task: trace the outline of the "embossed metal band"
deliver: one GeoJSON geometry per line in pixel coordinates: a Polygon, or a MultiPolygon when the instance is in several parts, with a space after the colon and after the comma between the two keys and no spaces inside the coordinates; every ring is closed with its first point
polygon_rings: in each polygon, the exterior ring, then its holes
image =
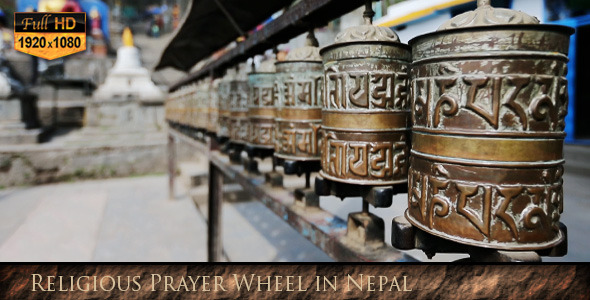
{"type": "Polygon", "coordinates": [[[266,117],[275,118],[277,113],[277,109],[275,108],[268,108],[264,107],[252,108],[252,107],[248,109],[248,115],[253,118],[254,117],[266,117]]]}
{"type": "Polygon", "coordinates": [[[407,132],[364,132],[360,133],[328,130],[323,130],[321,151],[322,157],[322,170],[320,174],[325,178],[335,181],[363,185],[386,185],[403,183],[407,181],[407,160],[409,149],[407,142],[407,132]]]}
{"type": "Polygon", "coordinates": [[[274,149],[275,141],[275,120],[273,117],[263,116],[250,116],[249,123],[248,144],[255,147],[269,149],[274,149]]]}
{"type": "Polygon", "coordinates": [[[285,119],[285,121],[292,120],[317,120],[322,119],[322,112],[320,108],[305,109],[299,108],[282,108],[279,112],[279,119],[285,119]]]}
{"type": "Polygon", "coordinates": [[[413,150],[427,154],[449,157],[457,157],[463,159],[498,161],[523,162],[533,162],[559,160],[563,158],[563,140],[557,139],[523,139],[467,137],[438,134],[426,134],[418,132],[413,132],[413,150]]]}
{"type": "Polygon", "coordinates": [[[318,137],[318,132],[321,125],[321,120],[297,120],[277,119],[277,131],[274,156],[285,159],[296,161],[305,161],[320,160],[319,154],[318,137]]]}
{"type": "Polygon", "coordinates": [[[230,113],[232,119],[237,118],[246,118],[248,114],[248,112],[246,111],[232,111],[231,114],[230,113]]]}
{"type": "Polygon", "coordinates": [[[365,130],[376,131],[383,130],[387,131],[398,130],[407,130],[409,126],[409,112],[353,112],[349,111],[345,112],[325,111],[322,112],[322,124],[323,128],[350,130],[352,128],[359,131],[365,130]]]}

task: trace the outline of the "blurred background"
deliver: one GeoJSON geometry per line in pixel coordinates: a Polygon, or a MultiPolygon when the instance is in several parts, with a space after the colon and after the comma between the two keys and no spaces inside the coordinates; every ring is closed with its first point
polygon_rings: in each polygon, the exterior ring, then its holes
{"type": "MultiPolygon", "coordinates": [[[[172,54],[162,55],[191,10],[191,0],[0,0],[0,261],[206,261],[206,239],[207,157],[188,143],[178,142],[179,178],[174,200],[167,199],[167,137],[164,107],[168,87],[209,62],[216,59],[244,40],[242,36],[191,67],[154,69],[157,64],[172,54]],[[86,51],[49,61],[13,50],[13,12],[87,12],[87,47],[86,51]]],[[[590,242],[583,233],[590,226],[590,125],[585,114],[590,110],[589,91],[583,87],[589,76],[590,58],[584,54],[590,50],[590,2],[585,0],[495,0],[493,6],[518,9],[536,17],[544,23],[564,24],[576,28],[570,47],[569,90],[569,113],[566,119],[566,172],[564,178],[565,206],[562,220],[569,228],[569,253],[566,257],[547,259],[558,261],[590,261],[590,242]]],[[[224,204],[224,253],[228,261],[327,261],[331,259],[234,184],[223,189],[231,200],[224,204]]],[[[374,24],[393,28],[404,43],[415,36],[436,30],[445,20],[476,7],[475,0],[382,0],[373,4],[376,15],[374,24]]],[[[317,30],[320,47],[331,44],[339,31],[361,23],[362,7],[317,30]]],[[[322,198],[321,207],[345,219],[349,212],[358,210],[354,202],[328,197],[322,198]]],[[[403,213],[403,208],[371,209],[389,224],[394,216],[403,213]]],[[[304,34],[277,48],[284,53],[303,45],[305,39],[304,34]]],[[[281,15],[280,11],[248,32],[260,30],[269,22],[281,15]]],[[[438,254],[433,260],[447,261],[462,257],[438,254]]],[[[410,255],[422,260],[427,258],[418,251],[409,251],[410,255]]],[[[401,194],[393,203],[406,203],[401,194]]]]}

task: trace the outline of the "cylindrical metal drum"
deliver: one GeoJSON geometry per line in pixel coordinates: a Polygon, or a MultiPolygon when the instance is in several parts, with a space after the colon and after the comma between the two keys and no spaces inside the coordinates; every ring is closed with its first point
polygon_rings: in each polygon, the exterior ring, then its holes
{"type": "Polygon", "coordinates": [[[248,144],[253,147],[260,148],[274,149],[275,127],[275,120],[277,113],[278,94],[275,83],[276,78],[275,59],[267,59],[261,63],[257,70],[248,75],[250,90],[248,101],[249,132],[248,137],[248,144]]]}
{"type": "Polygon", "coordinates": [[[194,83],[187,85],[187,92],[185,95],[185,99],[187,107],[187,113],[185,117],[185,124],[193,128],[197,128],[198,117],[199,113],[198,96],[198,87],[199,89],[198,83],[194,82],[194,83]]]}
{"type": "Polygon", "coordinates": [[[241,64],[238,72],[235,78],[229,82],[229,101],[230,121],[229,125],[230,139],[230,143],[241,144],[245,144],[248,139],[248,119],[247,115],[248,111],[248,107],[247,107],[249,87],[247,79],[245,64],[241,64]]]}
{"type": "Polygon", "coordinates": [[[367,17],[366,24],[348,29],[337,36],[334,44],[321,49],[324,67],[324,97],[322,113],[322,169],[319,175],[333,181],[362,185],[382,185],[405,184],[407,180],[407,158],[409,154],[409,135],[410,115],[407,88],[409,63],[411,56],[409,46],[400,43],[396,34],[388,28],[373,26],[367,17]]]}
{"type": "Polygon", "coordinates": [[[230,137],[230,109],[229,111],[230,103],[230,81],[235,77],[235,71],[230,69],[226,74],[219,82],[217,90],[218,98],[218,107],[219,111],[218,120],[218,130],[217,135],[219,138],[226,139],[230,137]]]}
{"type": "Polygon", "coordinates": [[[174,114],[176,103],[175,102],[176,95],[176,91],[172,91],[167,94],[167,97],[165,103],[165,120],[168,122],[174,122],[174,114]]]}
{"type": "Polygon", "coordinates": [[[181,107],[181,92],[182,88],[179,88],[173,92],[173,94],[171,98],[171,104],[170,102],[171,108],[171,119],[174,123],[178,124],[180,123],[181,107]]]}
{"type": "Polygon", "coordinates": [[[275,148],[275,156],[282,159],[294,161],[319,161],[318,132],[321,125],[322,82],[323,78],[321,59],[317,45],[310,37],[306,46],[295,49],[288,54],[285,61],[276,62],[277,79],[279,95],[279,111],[277,121],[277,133],[275,148]]]}
{"type": "Polygon", "coordinates": [[[188,126],[193,112],[190,103],[189,99],[191,90],[193,88],[189,85],[187,85],[182,87],[182,90],[180,99],[181,105],[180,103],[181,111],[180,116],[180,120],[179,122],[181,125],[188,126]]]}
{"type": "Polygon", "coordinates": [[[207,93],[209,101],[208,102],[208,116],[207,131],[212,134],[216,134],[218,129],[218,119],[219,111],[218,109],[219,97],[217,92],[220,79],[216,79],[208,82],[208,91],[207,93]]]}
{"type": "Polygon", "coordinates": [[[196,129],[205,130],[207,129],[209,117],[208,115],[209,89],[209,84],[206,80],[202,80],[197,84],[196,93],[196,111],[197,113],[194,121],[196,129]]]}
{"type": "Polygon", "coordinates": [[[567,113],[567,53],[571,28],[552,25],[539,25],[536,19],[522,13],[504,9],[494,9],[485,1],[480,0],[476,10],[457,16],[436,31],[411,40],[413,59],[411,75],[411,91],[413,130],[410,168],[407,219],[415,226],[434,235],[465,244],[498,249],[526,250],[547,248],[560,242],[563,237],[559,229],[559,220],[563,207],[562,177],[563,173],[563,160],[564,118],[567,113]]]}

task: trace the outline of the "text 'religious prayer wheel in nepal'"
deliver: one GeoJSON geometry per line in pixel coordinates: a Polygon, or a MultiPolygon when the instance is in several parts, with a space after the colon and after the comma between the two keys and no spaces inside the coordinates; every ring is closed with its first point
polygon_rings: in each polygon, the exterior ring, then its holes
{"type": "Polygon", "coordinates": [[[249,121],[247,116],[248,112],[248,97],[249,87],[246,72],[246,64],[242,62],[234,79],[229,82],[229,106],[228,108],[230,113],[229,128],[230,142],[236,144],[245,144],[248,140],[248,125],[249,121]]]}
{"type": "Polygon", "coordinates": [[[485,1],[479,1],[477,10],[458,16],[441,26],[438,31],[411,39],[413,58],[411,81],[413,132],[411,161],[409,171],[409,186],[407,218],[414,225],[434,235],[465,244],[500,249],[523,250],[547,248],[560,242],[563,237],[558,227],[563,205],[562,193],[564,120],[567,110],[567,51],[572,28],[550,25],[539,25],[536,19],[522,13],[506,9],[494,9],[485,1]]]}
{"type": "Polygon", "coordinates": [[[228,69],[226,74],[219,82],[217,87],[218,105],[218,126],[217,137],[223,139],[229,139],[230,137],[230,83],[235,77],[235,70],[231,69],[228,69]]]}
{"type": "Polygon", "coordinates": [[[400,43],[396,34],[388,28],[372,26],[370,18],[366,18],[366,24],[347,29],[337,36],[334,44],[323,48],[321,54],[323,59],[324,77],[322,120],[322,169],[319,175],[333,181],[362,185],[382,185],[405,184],[407,180],[407,158],[409,154],[409,135],[410,115],[408,97],[408,70],[411,56],[409,46],[400,43]]]}
{"type": "Polygon", "coordinates": [[[292,161],[320,161],[318,145],[318,131],[321,125],[322,80],[323,76],[321,57],[314,38],[308,38],[307,45],[293,50],[289,52],[285,61],[276,62],[277,80],[279,95],[279,106],[275,150],[274,155],[279,158],[292,161]]]}
{"type": "Polygon", "coordinates": [[[275,82],[276,78],[275,63],[275,59],[267,59],[261,63],[257,69],[248,75],[250,90],[248,101],[249,131],[248,138],[248,145],[258,148],[263,148],[274,149],[275,137],[275,119],[277,115],[278,93],[275,82]]]}

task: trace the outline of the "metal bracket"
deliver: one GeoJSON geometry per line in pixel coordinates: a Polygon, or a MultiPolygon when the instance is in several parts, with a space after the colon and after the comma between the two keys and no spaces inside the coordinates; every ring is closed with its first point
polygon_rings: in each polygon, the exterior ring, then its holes
{"type": "Polygon", "coordinates": [[[244,149],[244,145],[235,143],[233,143],[230,141],[227,146],[227,152],[230,159],[230,162],[234,164],[240,164],[241,162],[241,153],[244,149]]]}
{"type": "Polygon", "coordinates": [[[314,172],[321,170],[321,165],[320,161],[315,160],[311,161],[302,161],[284,160],[282,166],[283,164],[284,173],[287,175],[296,175],[300,176],[303,174],[314,172]]]}
{"type": "Polygon", "coordinates": [[[367,248],[378,248],[384,246],[384,222],[382,218],[368,212],[357,212],[348,214],[347,230],[346,237],[363,247],[367,248]]]}
{"type": "Polygon", "coordinates": [[[255,174],[260,174],[258,167],[258,161],[252,157],[247,157],[249,158],[242,158],[242,162],[245,170],[250,173],[255,174]]]}
{"type": "Polygon", "coordinates": [[[269,184],[273,187],[282,187],[283,185],[283,178],[282,174],[272,171],[274,172],[269,172],[264,174],[265,176],[265,182],[269,184]]]}
{"type": "Polygon", "coordinates": [[[268,157],[273,157],[274,151],[274,149],[264,148],[262,148],[247,144],[244,149],[250,158],[257,158],[264,159],[268,157]]]}
{"type": "Polygon", "coordinates": [[[548,249],[533,251],[510,251],[484,248],[466,245],[447,240],[430,234],[415,227],[403,216],[397,216],[392,221],[391,243],[393,247],[402,250],[420,249],[426,254],[428,258],[432,258],[436,253],[464,253],[470,255],[469,261],[488,262],[536,262],[541,261],[541,256],[550,256],[555,257],[567,255],[567,227],[562,223],[560,223],[560,229],[565,237],[562,243],[548,249]]]}
{"type": "Polygon", "coordinates": [[[319,196],[311,189],[295,189],[294,194],[295,199],[295,203],[302,206],[306,208],[311,207],[319,207],[319,196]]]}
{"type": "Polygon", "coordinates": [[[284,173],[288,175],[292,175],[296,174],[298,177],[305,173],[305,187],[308,188],[311,186],[310,179],[311,173],[321,170],[321,165],[320,161],[315,160],[309,161],[303,161],[283,160],[283,167],[284,173]]]}
{"type": "Polygon", "coordinates": [[[321,196],[326,196],[333,195],[342,199],[349,197],[361,197],[370,204],[376,207],[381,207],[385,208],[391,206],[393,196],[399,193],[407,193],[407,184],[403,184],[390,186],[367,186],[350,184],[332,181],[319,176],[315,178],[315,192],[321,196]]]}

